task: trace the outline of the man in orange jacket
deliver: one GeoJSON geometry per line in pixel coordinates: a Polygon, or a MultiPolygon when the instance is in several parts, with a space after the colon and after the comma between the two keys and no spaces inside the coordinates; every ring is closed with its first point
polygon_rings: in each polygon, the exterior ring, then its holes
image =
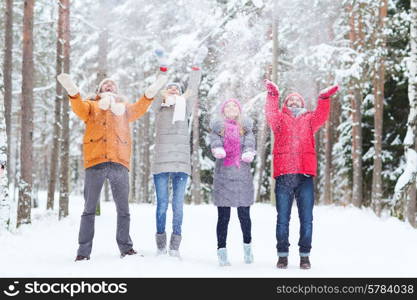
{"type": "Polygon", "coordinates": [[[68,93],[72,109],[77,116],[87,124],[83,140],[84,167],[86,167],[84,192],[85,204],[81,220],[79,235],[79,246],[75,261],[86,260],[90,259],[94,234],[95,213],[101,190],[106,177],[109,181],[117,211],[117,228],[116,239],[122,258],[126,255],[133,255],[137,253],[133,248],[133,244],[129,234],[130,218],[128,201],[129,185],[129,170],[131,151],[131,140],[129,124],[144,115],[158,91],[166,84],[167,76],[163,73],[157,78],[156,82],[147,88],[143,96],[135,103],[126,103],[118,93],[116,82],[109,78],[105,79],[99,84],[95,99],[83,101],[80,95],[79,90],[68,74],[63,73],[58,76],[58,80],[68,93]]]}

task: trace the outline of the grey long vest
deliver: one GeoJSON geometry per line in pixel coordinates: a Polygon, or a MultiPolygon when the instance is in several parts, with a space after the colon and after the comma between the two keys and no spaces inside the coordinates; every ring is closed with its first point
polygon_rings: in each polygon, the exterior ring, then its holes
{"type": "MultiPolygon", "coordinates": [[[[252,205],[254,202],[254,191],[253,178],[251,173],[250,164],[240,161],[240,167],[234,166],[224,166],[223,159],[216,159],[214,174],[213,191],[213,201],[214,205],[222,207],[246,207],[252,205]]],[[[255,151],[255,137],[253,133],[253,123],[251,119],[245,118],[242,123],[244,134],[241,138],[241,154],[247,151],[255,151]]],[[[211,132],[209,136],[210,144],[211,148],[223,147],[223,142],[224,138],[220,135],[224,127],[224,120],[216,120],[211,122],[211,132]]]]}
{"type": "Polygon", "coordinates": [[[183,172],[191,175],[190,146],[190,141],[189,118],[191,114],[195,100],[198,95],[198,88],[201,78],[201,70],[192,70],[189,78],[187,90],[183,95],[186,99],[186,116],[185,121],[176,121],[174,125],[172,122],[175,106],[165,107],[161,107],[162,99],[160,95],[154,101],[151,108],[156,115],[156,132],[155,145],[151,167],[152,173],[155,174],[166,172],[183,172]]]}

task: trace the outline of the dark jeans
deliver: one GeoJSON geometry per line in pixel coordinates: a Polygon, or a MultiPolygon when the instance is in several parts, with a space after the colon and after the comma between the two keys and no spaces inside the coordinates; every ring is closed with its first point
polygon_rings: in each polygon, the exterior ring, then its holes
{"type": "MultiPolygon", "coordinates": [[[[228,227],[230,217],[231,207],[218,207],[218,214],[217,231],[218,249],[226,247],[226,243],[228,227]]],[[[244,243],[251,243],[251,226],[250,211],[250,207],[238,207],[237,210],[240,223],[243,235],[243,239],[244,243]]]]}
{"type": "Polygon", "coordinates": [[[79,235],[79,248],[77,254],[84,256],[90,256],[92,248],[94,233],[96,208],[100,197],[100,193],[106,177],[109,181],[117,211],[117,220],[116,239],[120,252],[123,253],[133,248],[133,244],[129,234],[130,226],[130,217],[128,200],[129,188],[129,178],[128,169],[124,166],[118,163],[109,162],[105,162],[86,169],[85,174],[84,197],[85,201],[83,215],[82,213],[79,235]]]}
{"type": "Polygon", "coordinates": [[[277,218],[276,233],[278,256],[288,256],[289,248],[289,225],[293,200],[295,196],[298,209],[298,213],[300,221],[300,225],[299,250],[300,256],[307,256],[310,254],[312,239],[312,230],[314,198],[314,192],[313,177],[300,174],[287,174],[276,177],[276,185],[275,189],[276,199],[277,218]]]}

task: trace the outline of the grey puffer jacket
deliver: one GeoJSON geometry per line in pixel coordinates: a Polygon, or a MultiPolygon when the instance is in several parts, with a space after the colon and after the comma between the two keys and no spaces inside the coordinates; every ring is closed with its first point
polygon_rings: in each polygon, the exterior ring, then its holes
{"type": "MultiPolygon", "coordinates": [[[[214,205],[222,207],[246,207],[252,205],[254,202],[254,191],[253,178],[251,173],[250,164],[240,161],[240,167],[234,166],[224,166],[223,159],[216,159],[214,174],[213,193],[213,201],[214,205]]],[[[248,151],[255,151],[255,137],[253,133],[253,123],[251,119],[247,118],[242,121],[244,133],[240,141],[242,154],[248,151]]],[[[211,131],[209,136],[211,148],[223,147],[224,138],[220,135],[224,127],[224,121],[216,119],[210,123],[211,131]]]]}
{"type": "Polygon", "coordinates": [[[191,175],[190,147],[189,118],[192,112],[196,97],[198,96],[198,88],[201,78],[201,70],[192,70],[189,79],[187,90],[183,95],[186,99],[186,117],[185,121],[176,121],[174,125],[172,122],[175,106],[166,107],[162,107],[162,98],[160,94],[154,101],[152,105],[152,110],[156,115],[156,135],[154,153],[151,168],[153,174],[168,172],[183,172],[191,175]]]}

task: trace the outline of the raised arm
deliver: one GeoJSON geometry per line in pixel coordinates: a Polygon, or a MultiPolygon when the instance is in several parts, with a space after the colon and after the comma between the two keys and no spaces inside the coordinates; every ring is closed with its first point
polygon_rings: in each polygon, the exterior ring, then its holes
{"type": "Polygon", "coordinates": [[[313,132],[316,132],[327,120],[329,116],[330,110],[330,97],[338,91],[339,87],[338,85],[334,85],[320,92],[318,100],[318,104],[315,110],[313,111],[311,119],[311,125],[313,132]]]}
{"type": "Polygon", "coordinates": [[[198,90],[201,80],[201,66],[204,60],[207,55],[208,51],[207,47],[201,46],[197,51],[194,57],[192,64],[192,71],[191,71],[187,89],[183,96],[187,99],[187,113],[191,115],[195,101],[198,96],[198,90]]]}
{"type": "Polygon", "coordinates": [[[136,102],[132,104],[128,104],[126,105],[128,117],[129,122],[133,122],[147,112],[148,109],[155,97],[166,83],[167,81],[167,75],[164,73],[160,73],[157,78],[155,82],[146,89],[144,95],[136,102]]]}
{"type": "Polygon", "coordinates": [[[153,98],[149,99],[144,94],[138,101],[134,103],[130,103],[126,104],[126,110],[129,122],[132,122],[136,120],[146,113],[148,109],[152,102],[153,98]]]}
{"type": "Polygon", "coordinates": [[[154,113],[158,113],[161,107],[162,101],[163,101],[163,97],[160,91],[156,96],[152,102],[151,108],[154,113]]]}
{"type": "Polygon", "coordinates": [[[265,80],[264,82],[267,90],[267,94],[265,106],[265,113],[268,124],[273,131],[277,130],[279,126],[279,123],[281,116],[282,113],[279,108],[279,91],[277,86],[272,82],[268,80],[265,80]]]}
{"type": "Polygon", "coordinates": [[[91,108],[91,104],[87,101],[83,101],[80,95],[80,93],[78,93],[74,96],[69,95],[70,104],[73,111],[79,118],[85,122],[88,120],[90,114],[91,108]]]}
{"type": "Polygon", "coordinates": [[[195,100],[198,96],[198,90],[201,80],[201,71],[199,68],[193,67],[192,71],[191,71],[187,89],[185,93],[184,92],[184,97],[186,98],[187,110],[187,114],[191,114],[195,100]]]}
{"type": "Polygon", "coordinates": [[[59,82],[67,92],[69,96],[71,107],[75,114],[81,119],[86,122],[88,119],[90,113],[91,107],[90,103],[87,101],[83,101],[80,95],[78,87],[74,83],[71,78],[69,74],[62,73],[57,76],[58,83],[59,82]]]}

